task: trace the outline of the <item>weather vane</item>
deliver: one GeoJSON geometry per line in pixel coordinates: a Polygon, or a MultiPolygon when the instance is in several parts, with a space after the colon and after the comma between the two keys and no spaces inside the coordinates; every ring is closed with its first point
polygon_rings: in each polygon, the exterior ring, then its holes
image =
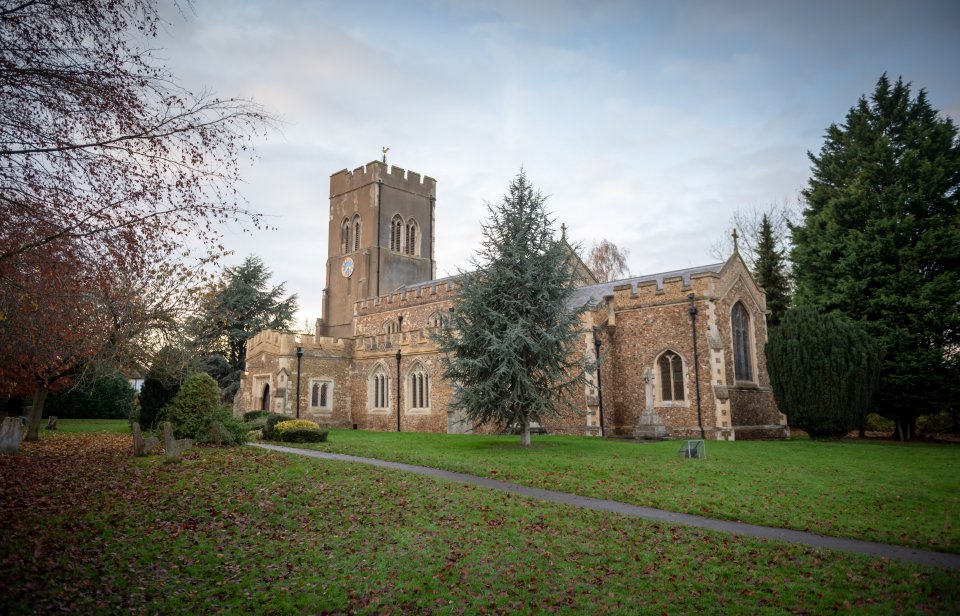
{"type": "Polygon", "coordinates": [[[386,156],[390,149],[389,147],[382,147],[382,160],[385,165],[387,161],[387,160],[386,156]]]}

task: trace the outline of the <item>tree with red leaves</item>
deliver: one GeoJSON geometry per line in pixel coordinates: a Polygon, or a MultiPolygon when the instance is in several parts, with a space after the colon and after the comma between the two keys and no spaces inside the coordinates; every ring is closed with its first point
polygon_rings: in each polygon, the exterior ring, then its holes
{"type": "MultiPolygon", "coordinates": [[[[178,268],[177,260],[188,246],[202,245],[213,251],[220,250],[217,225],[231,220],[259,227],[261,216],[246,207],[235,188],[240,176],[239,156],[250,151],[250,141],[269,126],[272,117],[250,101],[196,95],[179,87],[171,74],[155,60],[148,45],[162,23],[151,0],[66,0],[54,2],[0,0],[0,209],[4,223],[0,228],[0,339],[7,358],[0,359],[0,392],[22,391],[27,383],[46,391],[81,361],[107,349],[118,350],[131,331],[118,326],[116,315],[131,309],[131,292],[148,307],[147,293],[164,268],[178,268]]],[[[139,330],[151,319],[137,318],[139,330]]]]}

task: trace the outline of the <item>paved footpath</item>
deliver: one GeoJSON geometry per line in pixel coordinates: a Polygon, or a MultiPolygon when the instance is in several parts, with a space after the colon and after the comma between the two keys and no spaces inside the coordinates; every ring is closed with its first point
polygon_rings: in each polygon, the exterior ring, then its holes
{"type": "Polygon", "coordinates": [[[255,447],[316,458],[351,462],[398,470],[510,492],[520,495],[587,509],[609,512],[666,523],[690,526],[739,535],[780,541],[877,557],[901,560],[948,569],[960,569],[960,555],[844,538],[831,537],[805,532],[716,519],[640,506],[609,500],[586,497],[573,494],[520,485],[472,475],[377,459],[258,443],[250,443],[255,447]]]}

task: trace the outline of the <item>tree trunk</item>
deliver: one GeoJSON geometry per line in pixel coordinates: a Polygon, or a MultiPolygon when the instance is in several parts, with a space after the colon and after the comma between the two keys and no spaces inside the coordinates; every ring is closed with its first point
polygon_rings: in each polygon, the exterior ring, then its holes
{"type": "Polygon", "coordinates": [[[863,439],[865,438],[866,414],[861,416],[859,423],[858,438],[863,439]]]}
{"type": "Polygon", "coordinates": [[[525,419],[523,421],[521,437],[521,445],[526,447],[531,445],[531,441],[530,426],[529,420],[525,419]]]}
{"type": "Polygon", "coordinates": [[[915,426],[916,418],[897,418],[896,423],[897,433],[901,441],[911,440],[915,434],[915,426]]]}
{"type": "Polygon", "coordinates": [[[45,385],[41,383],[36,383],[32,404],[29,413],[29,421],[28,432],[24,440],[32,442],[39,440],[38,432],[44,406],[48,391],[45,385]]]}

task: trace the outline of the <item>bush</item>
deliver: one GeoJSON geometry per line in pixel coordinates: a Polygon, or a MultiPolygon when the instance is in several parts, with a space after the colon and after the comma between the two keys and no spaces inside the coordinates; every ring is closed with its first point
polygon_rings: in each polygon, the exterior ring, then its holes
{"type": "Polygon", "coordinates": [[[270,413],[267,417],[264,425],[262,429],[263,439],[266,440],[275,440],[274,428],[278,423],[290,420],[288,416],[274,413],[270,413]]]}
{"type": "Polygon", "coordinates": [[[219,388],[215,380],[206,373],[194,373],[187,377],[173,401],[162,409],[159,421],[170,421],[173,425],[175,438],[191,438],[201,442],[209,442],[210,423],[217,421],[224,423],[233,419],[231,414],[221,406],[219,388]]]}
{"type": "Polygon", "coordinates": [[[45,404],[44,414],[67,418],[102,419],[125,419],[130,417],[134,408],[134,400],[136,393],[130,385],[128,380],[118,373],[96,379],[87,387],[77,387],[62,393],[51,394],[45,404]]]}
{"type": "Polygon", "coordinates": [[[282,432],[279,439],[283,442],[297,443],[318,442],[327,442],[328,431],[312,428],[296,427],[290,428],[282,432]]]}
{"type": "Polygon", "coordinates": [[[270,411],[260,410],[255,410],[244,413],[242,417],[244,422],[252,422],[261,418],[265,420],[266,417],[271,414],[270,411]]]}
{"type": "Polygon", "coordinates": [[[293,429],[311,429],[315,430],[319,429],[319,425],[312,421],[301,419],[278,422],[274,427],[274,437],[278,440],[282,440],[282,434],[287,431],[293,429]]]}
{"type": "Polygon", "coordinates": [[[870,413],[866,416],[865,423],[865,428],[867,431],[880,432],[888,432],[892,433],[896,427],[894,422],[875,413],[870,413]]]}
{"type": "Polygon", "coordinates": [[[822,314],[810,307],[799,307],[786,312],[779,326],[771,330],[766,348],[766,355],[772,388],[780,408],[788,417],[791,425],[806,431],[812,438],[840,438],[858,426],[867,409],[878,380],[880,358],[877,344],[856,325],[832,314],[822,314]]]}
{"type": "Polygon", "coordinates": [[[957,413],[945,410],[937,414],[926,415],[919,418],[917,422],[917,431],[927,434],[939,433],[952,434],[960,433],[960,417],[957,413]]]}
{"type": "Polygon", "coordinates": [[[244,424],[248,430],[257,430],[262,429],[265,425],[268,417],[262,416],[249,421],[245,421],[244,424]]]}

